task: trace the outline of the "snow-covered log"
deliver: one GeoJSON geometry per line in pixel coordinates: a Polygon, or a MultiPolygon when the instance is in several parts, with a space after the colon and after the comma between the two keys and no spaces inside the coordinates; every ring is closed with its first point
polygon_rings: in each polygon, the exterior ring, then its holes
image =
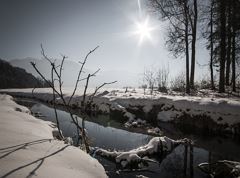
{"type": "Polygon", "coordinates": [[[96,149],[95,153],[101,156],[106,157],[114,161],[118,164],[120,164],[122,168],[126,168],[133,165],[138,167],[141,166],[141,163],[151,162],[155,162],[155,161],[148,158],[147,156],[150,156],[158,153],[163,154],[165,154],[171,152],[174,148],[178,146],[179,144],[188,142],[188,139],[176,140],[171,139],[165,136],[161,137],[155,137],[150,140],[148,144],[145,145],[129,151],[110,151],[103,149],[96,149]]]}

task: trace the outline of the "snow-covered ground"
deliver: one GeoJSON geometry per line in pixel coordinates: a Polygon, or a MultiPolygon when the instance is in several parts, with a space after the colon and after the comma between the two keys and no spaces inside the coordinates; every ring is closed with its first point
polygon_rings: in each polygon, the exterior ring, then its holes
{"type": "Polygon", "coordinates": [[[126,108],[136,106],[142,106],[145,113],[149,113],[153,108],[154,106],[161,107],[156,119],[163,121],[169,121],[173,120],[178,116],[179,116],[184,112],[192,116],[197,115],[202,115],[204,114],[211,117],[214,121],[221,124],[225,124],[225,123],[230,125],[235,124],[240,122],[240,98],[234,97],[228,97],[230,98],[215,96],[217,95],[211,95],[206,97],[194,96],[190,96],[168,95],[160,93],[156,93],[155,95],[144,95],[143,93],[133,92],[126,93],[118,91],[113,91],[103,97],[110,99],[109,100],[113,103],[118,103],[118,107],[124,107],[126,108]]]}
{"type": "MultiPolygon", "coordinates": [[[[154,92],[154,95],[144,94],[143,89],[128,89],[127,93],[124,89],[102,89],[96,96],[93,101],[98,105],[98,109],[104,112],[108,112],[116,110],[122,112],[124,116],[132,122],[142,119],[147,120],[150,114],[155,119],[165,122],[172,121],[186,114],[193,118],[197,116],[203,116],[209,118],[218,124],[222,125],[227,124],[231,130],[233,125],[240,123],[240,97],[234,97],[227,94],[220,94],[209,91],[202,91],[196,96],[179,95],[179,93],[171,93],[171,95],[162,93],[154,92]],[[142,115],[136,114],[137,113],[142,113],[142,115]]],[[[0,92],[7,92],[10,94],[32,97],[33,96],[37,98],[46,101],[52,101],[51,89],[42,89],[35,89],[33,95],[32,94],[32,89],[12,89],[0,90],[0,92]]],[[[81,102],[81,98],[82,90],[77,90],[76,94],[71,103],[76,105],[81,102]]],[[[71,88],[63,88],[67,101],[71,93],[71,88]]],[[[87,92],[90,93],[95,90],[91,89],[87,92]]],[[[61,99],[57,101],[61,104],[61,99]]]]}
{"type": "Polygon", "coordinates": [[[86,178],[91,177],[107,177],[101,164],[95,159],[91,157],[84,152],[77,148],[66,144],[62,141],[54,140],[52,134],[52,128],[50,127],[51,123],[37,119],[31,115],[29,111],[26,107],[16,104],[9,95],[0,95],[0,177],[14,177],[18,178],[23,177],[64,177],[82,177],[86,178]]]}

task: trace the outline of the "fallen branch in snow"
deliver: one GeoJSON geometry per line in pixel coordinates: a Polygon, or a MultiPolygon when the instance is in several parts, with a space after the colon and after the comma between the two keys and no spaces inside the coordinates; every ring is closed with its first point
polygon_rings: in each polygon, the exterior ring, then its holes
{"type": "Polygon", "coordinates": [[[176,147],[181,144],[188,144],[189,140],[188,139],[174,140],[165,136],[163,137],[155,137],[150,140],[148,144],[145,145],[135,149],[128,151],[119,152],[117,151],[110,151],[102,149],[96,149],[95,154],[105,157],[115,162],[121,166],[121,168],[141,168],[145,166],[148,162],[159,163],[156,161],[148,158],[147,156],[150,156],[156,154],[161,154],[161,155],[169,153],[176,147]]]}

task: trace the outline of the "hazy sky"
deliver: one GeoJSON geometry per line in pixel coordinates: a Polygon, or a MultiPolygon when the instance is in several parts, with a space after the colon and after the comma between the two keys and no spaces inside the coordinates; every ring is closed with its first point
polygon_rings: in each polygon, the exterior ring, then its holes
{"type": "MultiPolygon", "coordinates": [[[[6,60],[26,58],[27,57],[41,58],[40,49],[40,44],[43,44],[49,56],[58,57],[62,54],[68,55],[69,59],[77,62],[82,59],[88,51],[98,45],[101,47],[89,58],[88,67],[92,70],[99,68],[103,71],[99,75],[103,77],[103,80],[111,80],[115,77],[119,82],[119,86],[125,85],[129,83],[129,85],[139,85],[141,82],[141,73],[143,73],[144,67],[152,67],[157,68],[163,65],[169,66],[172,76],[184,71],[185,62],[184,59],[174,59],[166,49],[164,40],[166,36],[165,31],[166,26],[155,17],[148,13],[146,8],[141,0],[142,15],[140,15],[139,9],[138,0],[0,0],[0,57],[6,60]],[[150,32],[151,40],[145,37],[139,45],[140,35],[133,34],[137,29],[136,23],[144,22],[149,15],[149,26],[156,28],[150,32]],[[122,72],[123,77],[119,76],[122,72]]],[[[197,55],[197,59],[199,63],[203,64],[207,63],[208,55],[205,50],[201,50],[197,55]]],[[[197,70],[198,77],[201,71],[197,70]]]]}

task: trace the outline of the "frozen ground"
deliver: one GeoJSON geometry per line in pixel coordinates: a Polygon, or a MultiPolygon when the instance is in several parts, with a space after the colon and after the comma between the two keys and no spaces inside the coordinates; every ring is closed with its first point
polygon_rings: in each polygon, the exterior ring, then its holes
{"type": "Polygon", "coordinates": [[[52,128],[50,127],[51,123],[50,123],[37,119],[29,114],[29,110],[25,107],[16,104],[9,95],[0,95],[0,177],[14,177],[18,178],[25,177],[29,178],[34,177],[82,177],[86,178],[91,177],[107,177],[101,164],[95,159],[86,154],[86,153],[75,147],[65,144],[61,141],[54,140],[52,134],[52,128]]]}

